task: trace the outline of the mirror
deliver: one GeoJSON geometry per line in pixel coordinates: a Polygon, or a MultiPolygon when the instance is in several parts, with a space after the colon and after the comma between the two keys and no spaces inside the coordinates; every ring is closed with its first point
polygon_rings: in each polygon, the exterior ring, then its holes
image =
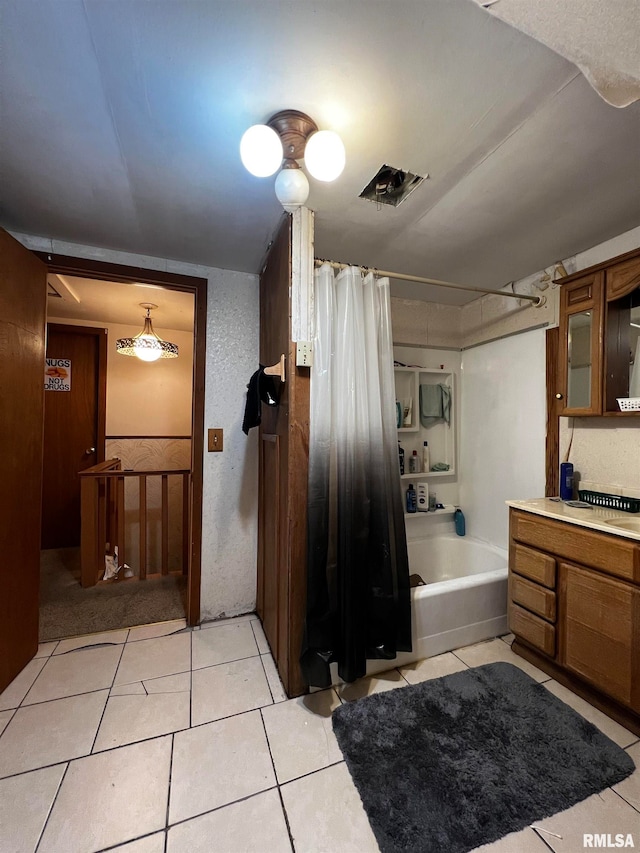
{"type": "Polygon", "coordinates": [[[568,318],[568,370],[567,393],[567,408],[589,408],[591,404],[591,373],[592,369],[591,356],[591,312],[586,311],[573,314],[568,318]]]}

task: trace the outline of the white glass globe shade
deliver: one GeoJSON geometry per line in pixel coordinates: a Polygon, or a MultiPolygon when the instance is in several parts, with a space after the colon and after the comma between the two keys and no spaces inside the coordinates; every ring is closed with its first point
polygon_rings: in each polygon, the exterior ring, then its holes
{"type": "Polygon", "coordinates": [[[154,336],[148,335],[143,335],[134,340],[134,345],[133,347],[135,355],[140,359],[146,362],[153,362],[159,359],[162,355],[162,348],[159,341],[154,336]]]}
{"type": "Polygon", "coordinates": [[[247,130],[242,137],[240,145],[240,153],[243,164],[250,173],[258,177],[266,177],[274,174],[281,165],[283,157],[283,149],[281,141],[276,131],[266,125],[254,125],[247,130]]]}
{"type": "Polygon", "coordinates": [[[313,133],[307,141],[305,151],[305,167],[314,178],[321,181],[334,181],[342,172],[345,165],[345,149],[342,141],[336,132],[323,130],[313,133]]]}
{"type": "Polygon", "coordinates": [[[299,169],[283,169],[276,178],[275,183],[275,192],[277,197],[286,211],[292,213],[306,202],[309,194],[309,183],[307,178],[303,171],[299,169]]]}

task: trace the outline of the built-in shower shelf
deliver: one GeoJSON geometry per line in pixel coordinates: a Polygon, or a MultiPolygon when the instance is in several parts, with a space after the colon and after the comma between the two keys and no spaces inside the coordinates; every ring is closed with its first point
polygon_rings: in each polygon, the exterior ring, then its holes
{"type": "Polygon", "coordinates": [[[454,476],[456,471],[451,469],[447,471],[436,471],[417,473],[406,473],[400,475],[402,480],[413,480],[418,481],[427,478],[454,476]]]}
{"type": "Polygon", "coordinates": [[[443,509],[439,509],[431,512],[427,512],[405,513],[404,515],[405,519],[422,518],[432,518],[436,516],[450,516],[454,514],[456,507],[452,505],[445,505],[443,509]]]}

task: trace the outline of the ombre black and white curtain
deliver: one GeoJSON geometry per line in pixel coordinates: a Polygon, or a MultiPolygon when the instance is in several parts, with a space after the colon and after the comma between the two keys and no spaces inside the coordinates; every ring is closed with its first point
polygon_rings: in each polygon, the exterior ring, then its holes
{"type": "Polygon", "coordinates": [[[389,279],[363,275],[357,266],[335,273],[327,263],[315,272],[315,332],[311,378],[310,439],[309,460],[307,617],[301,665],[309,685],[323,687],[331,684],[330,663],[337,660],[339,677],[350,682],[365,674],[367,658],[393,659],[398,651],[411,651],[411,626],[408,558],[399,472],[389,286],[389,279]]]}

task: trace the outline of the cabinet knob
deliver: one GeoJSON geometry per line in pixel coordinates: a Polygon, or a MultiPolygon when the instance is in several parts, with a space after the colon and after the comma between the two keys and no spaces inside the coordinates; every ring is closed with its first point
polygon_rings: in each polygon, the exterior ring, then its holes
{"type": "Polygon", "coordinates": [[[555,394],[555,398],[559,400],[563,399],[563,394],[558,392],[558,393],[555,394]]]}
{"type": "Polygon", "coordinates": [[[85,450],[85,454],[88,455],[89,455],[95,452],[96,448],[94,447],[90,447],[85,450]]]}

